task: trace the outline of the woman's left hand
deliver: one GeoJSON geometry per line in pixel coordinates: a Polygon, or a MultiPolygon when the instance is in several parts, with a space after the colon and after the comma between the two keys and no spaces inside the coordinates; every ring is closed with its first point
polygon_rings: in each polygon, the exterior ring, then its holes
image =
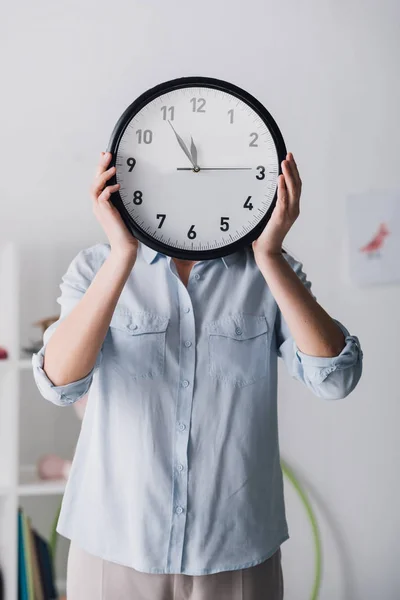
{"type": "Polygon", "coordinates": [[[299,209],[302,184],[294,157],[292,153],[288,153],[286,158],[282,163],[282,173],[278,178],[278,187],[277,202],[270,219],[260,236],[252,243],[252,245],[256,262],[266,256],[281,253],[283,240],[299,215],[299,209]]]}

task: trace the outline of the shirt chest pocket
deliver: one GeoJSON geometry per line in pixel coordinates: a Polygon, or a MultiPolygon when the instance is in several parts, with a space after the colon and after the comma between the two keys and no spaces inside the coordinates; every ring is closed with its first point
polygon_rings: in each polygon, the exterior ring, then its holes
{"type": "Polygon", "coordinates": [[[209,370],[210,376],[230,384],[242,387],[253,383],[267,375],[268,354],[268,323],[265,317],[240,313],[211,322],[208,326],[209,370]]]}
{"type": "Polygon", "coordinates": [[[114,313],[105,341],[104,350],[112,367],[123,375],[136,379],[141,378],[156,378],[164,374],[166,334],[169,321],[169,317],[143,311],[135,312],[114,313]]]}

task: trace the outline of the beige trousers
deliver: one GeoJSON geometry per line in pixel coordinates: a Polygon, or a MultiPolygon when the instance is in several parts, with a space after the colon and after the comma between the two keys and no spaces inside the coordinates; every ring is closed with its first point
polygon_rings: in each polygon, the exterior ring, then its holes
{"type": "Polygon", "coordinates": [[[283,600],[283,581],[280,548],[271,558],[256,566],[239,570],[222,572],[214,574],[196,576],[177,574],[149,574],[90,555],[71,541],[68,558],[67,577],[67,600],[283,600]]]}

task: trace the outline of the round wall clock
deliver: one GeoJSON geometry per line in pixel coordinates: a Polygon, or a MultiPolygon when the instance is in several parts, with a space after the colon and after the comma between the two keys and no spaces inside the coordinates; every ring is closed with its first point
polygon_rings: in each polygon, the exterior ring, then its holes
{"type": "Polygon", "coordinates": [[[262,104],[247,92],[230,83],[216,79],[201,77],[185,77],[162,83],[144,93],[127,108],[118,121],[112,133],[108,147],[113,156],[110,166],[116,166],[116,173],[109,184],[120,183],[120,189],[112,195],[112,200],[132,234],[145,245],[172,257],[193,260],[207,260],[230,254],[248,245],[259,236],[271,215],[275,205],[277,192],[277,179],[281,171],[281,163],[286,157],[285,143],[275,120],[262,104]]]}

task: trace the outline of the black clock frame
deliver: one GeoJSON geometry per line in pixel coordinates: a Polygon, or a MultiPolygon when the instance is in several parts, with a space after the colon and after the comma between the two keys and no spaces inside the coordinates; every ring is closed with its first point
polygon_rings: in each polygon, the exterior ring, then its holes
{"type": "MultiPolygon", "coordinates": [[[[277,124],[271,114],[259,101],[246,91],[235,85],[219,79],[197,76],[179,78],[159,84],[143,93],[131,104],[127,108],[116,123],[111,135],[107,150],[113,154],[109,168],[115,165],[116,153],[121,139],[132,118],[150,102],[160,95],[182,88],[197,86],[220,90],[228,93],[243,101],[253,109],[265,123],[273,138],[278,156],[279,175],[282,173],[281,164],[286,157],[286,146],[277,124]]],[[[269,219],[276,204],[277,190],[266,214],[262,219],[248,234],[224,247],[206,250],[186,250],[179,248],[174,248],[157,240],[141,228],[132,218],[125,207],[118,191],[111,195],[111,202],[118,210],[127,227],[137,239],[151,248],[174,258],[190,260],[209,260],[231,254],[248,246],[260,235],[269,219]]],[[[115,174],[106,185],[112,185],[118,182],[115,174]]]]}

